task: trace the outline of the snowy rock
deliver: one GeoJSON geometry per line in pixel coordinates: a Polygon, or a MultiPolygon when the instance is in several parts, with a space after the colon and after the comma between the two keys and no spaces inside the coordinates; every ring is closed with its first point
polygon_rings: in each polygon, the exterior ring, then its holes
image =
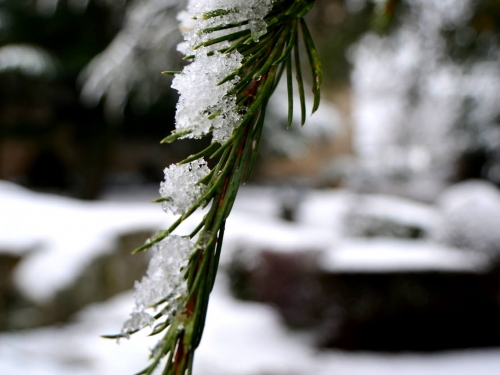
{"type": "Polygon", "coordinates": [[[354,350],[399,351],[415,351],[430,352],[460,348],[495,346],[499,344],[500,325],[497,317],[500,312],[497,295],[500,291],[499,275],[498,270],[491,272],[481,273],[462,271],[378,272],[340,272],[327,274],[322,277],[323,301],[321,324],[316,328],[321,334],[317,337],[322,346],[354,350]]]}
{"type": "MultiPolygon", "coordinates": [[[[84,202],[74,199],[47,194],[35,193],[11,183],[0,181],[0,212],[8,212],[8,215],[0,215],[0,248],[7,248],[12,253],[22,254],[27,251],[27,255],[16,269],[14,274],[16,287],[29,299],[41,303],[48,302],[60,291],[72,284],[94,260],[105,254],[111,254],[116,247],[123,246],[118,239],[123,234],[133,232],[152,232],[173,221],[173,217],[164,215],[158,208],[151,204],[104,202],[84,202]]],[[[125,243],[129,250],[140,244],[125,243]]]]}
{"type": "Polygon", "coordinates": [[[319,345],[350,350],[399,350],[428,351],[499,344],[500,325],[496,317],[500,312],[496,297],[500,291],[498,270],[488,270],[488,262],[480,255],[434,245],[426,241],[382,239],[378,240],[345,241],[341,246],[319,252],[306,249],[285,252],[280,249],[243,250],[235,255],[229,271],[233,292],[241,298],[263,302],[276,307],[286,323],[294,327],[300,326],[312,330],[319,345]]]}
{"type": "Polygon", "coordinates": [[[20,262],[12,263],[8,271],[0,270],[6,288],[3,293],[11,296],[4,300],[7,304],[2,319],[6,319],[8,328],[25,328],[57,322],[64,320],[89,303],[103,300],[132,286],[134,281],[144,274],[149,259],[146,253],[131,257],[130,251],[141,245],[150,234],[173,219],[165,215],[152,204],[136,204],[128,202],[83,202],[73,199],[47,194],[36,193],[10,183],[0,181],[0,211],[9,215],[0,215],[0,250],[4,255],[0,267],[7,267],[7,257],[20,258],[20,262]]]}
{"type": "Polygon", "coordinates": [[[287,252],[274,251],[270,249],[261,249],[252,260],[244,251],[235,254],[228,270],[230,277],[232,292],[241,299],[252,300],[268,303],[278,308],[286,323],[295,326],[313,326],[320,316],[321,300],[322,296],[318,278],[318,264],[319,252],[314,250],[293,251],[287,252]]]}
{"type": "Polygon", "coordinates": [[[351,200],[351,206],[344,219],[344,225],[345,235],[356,237],[383,237],[406,238],[424,238],[435,225],[437,218],[436,210],[432,206],[400,198],[381,195],[362,195],[351,200]]]}
{"type": "MultiPolygon", "coordinates": [[[[26,329],[58,323],[66,320],[75,313],[87,305],[105,300],[114,295],[129,289],[135,280],[145,272],[149,258],[148,254],[144,253],[134,257],[130,257],[130,250],[140,245],[151,232],[136,232],[117,236],[115,246],[111,251],[104,251],[93,259],[90,263],[83,266],[73,275],[73,279],[53,291],[50,300],[37,300],[29,297],[16,284],[16,273],[19,273],[19,266],[29,261],[31,256],[41,253],[36,248],[29,252],[21,255],[4,253],[0,253],[0,331],[7,330],[26,329]]],[[[40,284],[45,283],[44,275],[37,274],[40,284]]],[[[64,266],[63,260],[59,259],[60,266],[64,266]]]]}
{"type": "Polygon", "coordinates": [[[481,273],[486,271],[489,267],[488,259],[481,254],[464,252],[452,247],[443,246],[426,240],[382,238],[371,238],[369,239],[352,239],[343,241],[339,246],[333,247],[322,253],[319,259],[319,264],[322,272],[331,273],[393,273],[410,272],[414,273],[423,272],[460,272],[481,273]]]}
{"type": "Polygon", "coordinates": [[[433,236],[438,240],[455,247],[473,250],[487,254],[492,257],[498,257],[500,253],[500,192],[497,187],[487,181],[471,180],[453,186],[444,192],[437,202],[442,214],[442,219],[433,236]]]}

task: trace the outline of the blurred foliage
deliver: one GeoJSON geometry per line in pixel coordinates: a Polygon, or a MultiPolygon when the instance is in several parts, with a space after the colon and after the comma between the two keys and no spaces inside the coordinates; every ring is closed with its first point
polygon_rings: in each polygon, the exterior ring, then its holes
{"type": "MultiPolygon", "coordinates": [[[[82,73],[101,51],[109,52],[103,60],[109,59],[113,51],[110,47],[124,29],[134,33],[138,18],[131,19],[133,14],[143,12],[137,5],[150,3],[149,13],[155,13],[163,3],[162,12],[174,12],[166,8],[177,6],[181,1],[121,0],[0,0],[0,178],[6,178],[34,187],[54,187],[72,195],[87,198],[97,197],[106,177],[119,144],[125,142],[148,142],[152,146],[174,128],[173,122],[177,97],[174,91],[168,89],[169,77],[156,76],[157,66],[163,59],[149,43],[148,39],[136,40],[133,48],[136,55],[126,62],[130,71],[138,61],[137,69],[147,69],[155,71],[127,78],[121,87],[104,87],[105,92],[93,103],[85,105],[82,99],[82,87],[86,78],[82,73]],[[67,177],[54,184],[48,175],[46,181],[29,178],[30,170],[44,150],[49,150],[66,172],[67,177]],[[105,102],[112,89],[120,102],[120,90],[125,90],[120,116],[111,118],[105,102]],[[10,149],[5,144],[20,141],[27,151],[23,162],[7,155],[10,149]],[[152,55],[158,57],[157,61],[143,64],[151,59],[152,55]],[[144,95],[156,87],[160,89],[150,95],[144,95]],[[7,164],[20,164],[11,168],[7,164]],[[139,105],[133,101],[138,98],[139,105]]],[[[401,0],[319,0],[308,16],[324,70],[326,91],[349,85],[353,45],[368,32],[390,35],[403,21],[410,10],[409,2],[401,0]]],[[[498,44],[500,17],[500,0],[478,0],[473,3],[472,15],[466,22],[449,26],[443,33],[446,38],[447,58],[462,65],[495,58],[491,52],[498,44]]],[[[159,171],[168,163],[186,156],[194,149],[189,141],[142,156],[148,163],[159,171]]],[[[157,18],[147,31],[154,34],[166,18],[157,18]]],[[[115,72],[103,75],[112,81],[122,67],[116,66],[115,72]]],[[[177,69],[169,59],[161,69],[177,69]]],[[[103,65],[95,64],[94,69],[100,69],[103,65]]],[[[154,177],[161,180],[161,171],[154,177]]],[[[160,38],[166,38],[167,29],[164,33],[160,38]]],[[[164,49],[162,53],[174,55],[164,49]]],[[[153,179],[152,175],[144,180],[153,179]]]]}
{"type": "Polygon", "coordinates": [[[309,16],[314,22],[310,22],[312,31],[314,35],[321,59],[325,67],[324,72],[325,79],[331,83],[338,84],[347,83],[349,79],[349,71],[350,67],[347,54],[349,47],[364,33],[369,29],[372,19],[374,4],[368,4],[359,9],[354,12],[349,12],[345,0],[332,0],[328,1],[318,1],[309,16]]]}
{"type": "Polygon", "coordinates": [[[80,98],[80,85],[79,76],[82,70],[95,56],[106,48],[121,28],[125,10],[123,2],[120,7],[108,7],[104,2],[90,1],[84,10],[70,8],[67,1],[60,1],[52,13],[41,12],[35,1],[3,0],[0,4],[0,154],[4,164],[16,162],[2,151],[2,143],[11,140],[21,140],[26,148],[35,148],[35,155],[24,170],[25,176],[3,176],[0,167],[0,178],[13,178],[22,183],[38,188],[55,188],[83,198],[94,198],[99,194],[116,139],[159,139],[173,128],[176,95],[167,93],[153,103],[144,111],[138,111],[128,105],[119,128],[105,118],[102,102],[94,107],[82,105],[80,98]],[[43,166],[49,169],[44,177],[42,171],[35,171],[36,178],[31,174],[48,150],[67,173],[67,179],[55,178],[49,171],[55,166],[50,164],[43,166]],[[64,145],[57,140],[65,137],[64,145]],[[48,61],[41,61],[44,56],[48,61]],[[8,63],[2,65],[4,59],[8,63]]]}
{"type": "Polygon", "coordinates": [[[330,84],[337,85],[348,84],[351,65],[349,58],[349,49],[362,35],[371,30],[381,33],[388,33],[397,26],[400,19],[399,15],[404,12],[406,8],[404,2],[400,0],[387,0],[376,2],[361,0],[319,0],[309,16],[315,21],[310,23],[316,38],[321,58],[324,64],[328,68],[324,70],[325,77],[330,84]]]}
{"type": "Polygon", "coordinates": [[[90,2],[85,12],[78,12],[72,11],[62,2],[53,14],[46,14],[38,12],[33,1],[19,0],[4,0],[1,12],[1,17],[4,21],[0,38],[0,44],[20,43],[41,46],[55,56],[60,61],[59,79],[72,80],[90,60],[95,55],[107,46],[119,29],[119,23],[110,19],[112,15],[109,9],[94,2],[90,2]]]}
{"type": "Polygon", "coordinates": [[[480,59],[491,59],[492,55],[492,50],[495,49],[499,42],[500,22],[500,1],[496,0],[478,0],[470,18],[465,23],[452,26],[445,32],[447,43],[447,51],[450,58],[459,63],[469,64],[480,59]]]}

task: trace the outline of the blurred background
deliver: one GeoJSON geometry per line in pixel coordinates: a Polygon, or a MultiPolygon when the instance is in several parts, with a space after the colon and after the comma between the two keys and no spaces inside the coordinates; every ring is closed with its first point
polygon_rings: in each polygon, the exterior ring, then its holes
{"type": "MultiPolygon", "coordinates": [[[[241,190],[228,224],[220,272],[210,305],[206,331],[196,359],[197,375],[413,374],[500,374],[500,55],[500,0],[319,0],[307,18],[322,60],[325,77],[320,108],[301,129],[297,120],[288,131],[286,87],[278,87],[269,109],[261,153],[251,182],[241,190]]],[[[175,219],[150,202],[157,197],[163,169],[200,149],[208,140],[184,140],[161,146],[158,142],[173,130],[177,94],[162,70],[179,70],[184,65],[176,47],[181,40],[176,14],[186,5],[182,0],[0,0],[0,373],[14,375],[105,374],[136,373],[147,363],[148,349],[155,344],[146,334],[117,345],[98,336],[119,332],[133,306],[131,286],[145,273],[149,255],[131,256],[129,252],[175,219]]],[[[186,232],[202,217],[200,212],[179,229],[186,232]]]]}

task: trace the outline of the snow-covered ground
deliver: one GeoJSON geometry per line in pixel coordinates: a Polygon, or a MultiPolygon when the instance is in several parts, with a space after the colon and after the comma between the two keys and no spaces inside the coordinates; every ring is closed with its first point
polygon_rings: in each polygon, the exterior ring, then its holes
{"type": "MultiPolygon", "coordinates": [[[[428,355],[388,355],[315,350],[308,335],[290,332],[281,324],[277,313],[265,305],[238,301],[231,297],[227,289],[225,277],[221,272],[211,299],[204,338],[196,356],[196,375],[240,375],[377,374],[500,374],[500,349],[461,351],[428,355]]],[[[15,283],[27,297],[39,302],[48,299],[58,290],[63,289],[94,258],[112,248],[112,244],[119,234],[140,229],[154,230],[166,227],[173,217],[163,213],[159,206],[147,202],[157,197],[155,192],[147,193],[140,204],[134,195],[113,193],[101,202],[81,202],[66,198],[31,192],[12,184],[0,182],[0,250],[26,254],[16,273],[15,283]]],[[[430,244],[425,240],[409,240],[381,238],[374,241],[344,238],[341,217],[358,198],[348,191],[312,191],[305,194],[297,212],[297,222],[285,222],[279,218],[280,196],[275,188],[248,188],[242,190],[227,226],[223,262],[228,262],[231,252],[243,247],[247,250],[264,248],[286,251],[310,249],[322,252],[322,265],[330,270],[389,270],[454,269],[479,272],[487,266],[481,255],[430,244]]],[[[79,375],[130,374],[138,371],[147,363],[148,349],[156,342],[140,334],[117,345],[114,341],[101,339],[98,335],[118,332],[133,306],[132,293],[125,293],[102,303],[88,306],[70,324],[18,332],[0,334],[0,374],[18,375],[79,375]]],[[[434,208],[422,206],[420,210],[411,209],[396,200],[371,198],[373,211],[378,203],[392,215],[400,210],[403,222],[415,222],[425,217],[432,217],[434,208]]],[[[186,232],[199,216],[180,230],[186,232]]]]}
{"type": "MultiPolygon", "coordinates": [[[[469,350],[427,355],[407,354],[392,355],[384,354],[350,353],[339,351],[317,351],[313,349],[307,337],[287,330],[282,326],[276,313],[269,307],[260,304],[236,301],[229,296],[224,280],[220,278],[212,295],[205,334],[196,356],[195,375],[255,375],[262,374],[285,375],[307,375],[311,374],[326,375],[441,375],[445,374],[462,375],[494,375],[500,372],[500,349],[469,350]]],[[[140,334],[129,340],[121,340],[118,346],[114,340],[105,340],[98,336],[104,333],[117,332],[126,318],[132,302],[131,292],[118,296],[105,303],[93,305],[85,309],[72,324],[60,327],[52,327],[17,333],[5,333],[0,335],[0,374],[19,375],[102,375],[131,374],[145,367],[149,347],[154,346],[154,341],[140,334]]]]}

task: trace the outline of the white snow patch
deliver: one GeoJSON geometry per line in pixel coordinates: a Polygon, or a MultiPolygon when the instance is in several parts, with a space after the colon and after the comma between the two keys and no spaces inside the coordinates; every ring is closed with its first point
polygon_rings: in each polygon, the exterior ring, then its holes
{"type": "Polygon", "coordinates": [[[323,229],[331,232],[337,237],[341,236],[342,229],[343,225],[342,220],[356,195],[346,190],[321,190],[308,193],[299,207],[297,216],[297,220],[300,224],[323,229]]]}
{"type": "Polygon", "coordinates": [[[197,183],[211,172],[203,158],[202,158],[189,163],[180,165],[173,164],[164,169],[165,181],[161,182],[159,191],[162,198],[169,199],[165,202],[162,202],[162,206],[165,212],[171,211],[175,214],[183,214],[187,212],[192,205],[202,197],[206,190],[206,185],[197,183]]]}
{"type": "Polygon", "coordinates": [[[165,216],[159,206],[147,203],[136,204],[101,202],[85,202],[53,195],[35,193],[10,183],[0,181],[0,248],[14,252],[23,253],[31,249],[37,249],[23,260],[16,270],[15,279],[16,284],[24,295],[35,301],[41,302],[49,300],[55,293],[71,283],[92,260],[101,255],[110,251],[115,240],[119,234],[139,230],[156,230],[167,226],[174,218],[170,215],[165,216]]]}
{"type": "Polygon", "coordinates": [[[199,138],[213,130],[213,140],[222,144],[226,142],[241,119],[236,110],[236,95],[227,96],[228,91],[239,81],[239,76],[218,86],[220,81],[240,68],[243,56],[236,51],[226,54],[222,54],[216,51],[212,56],[207,56],[208,50],[200,47],[195,53],[196,57],[194,61],[183,69],[182,73],[176,75],[171,86],[178,91],[180,96],[177,106],[176,117],[176,128],[178,132],[190,131],[184,138],[199,138]]]}
{"type": "Polygon", "coordinates": [[[456,251],[457,249],[438,245],[428,241],[414,241],[390,239],[371,239],[369,240],[346,240],[338,247],[322,253],[319,263],[324,270],[332,272],[402,272],[425,271],[459,271],[480,272],[487,269],[489,262],[487,258],[478,253],[456,251]]]}
{"type": "Polygon", "coordinates": [[[386,195],[359,195],[351,201],[351,209],[366,216],[377,218],[382,218],[406,225],[415,226],[419,228],[423,228],[430,232],[436,225],[438,220],[438,215],[437,210],[433,206],[397,197],[386,195]]]}
{"type": "Polygon", "coordinates": [[[442,194],[437,202],[442,214],[442,220],[436,228],[434,238],[449,245],[470,249],[494,256],[500,253],[500,191],[496,186],[486,181],[470,180],[451,187],[442,194]]]}
{"type": "Polygon", "coordinates": [[[183,270],[187,267],[190,256],[195,248],[195,245],[187,238],[174,235],[170,235],[161,241],[153,245],[152,252],[153,254],[147,270],[147,275],[143,277],[141,281],[135,283],[135,294],[134,292],[135,306],[134,311],[131,316],[124,324],[122,329],[122,333],[127,334],[132,331],[138,330],[152,325],[156,320],[144,310],[166,299],[167,305],[164,309],[164,315],[173,316],[184,309],[188,292],[187,283],[185,279],[183,270]]]}

